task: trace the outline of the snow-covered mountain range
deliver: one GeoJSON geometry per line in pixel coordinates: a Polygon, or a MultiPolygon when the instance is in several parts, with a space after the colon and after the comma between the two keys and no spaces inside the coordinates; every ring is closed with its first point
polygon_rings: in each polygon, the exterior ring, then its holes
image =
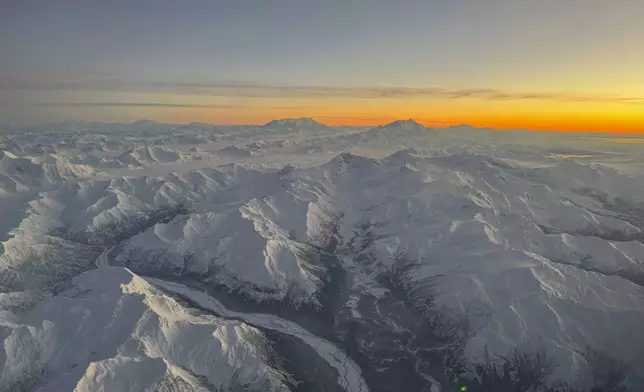
{"type": "Polygon", "coordinates": [[[569,135],[483,130],[468,127],[428,128],[412,120],[365,128],[328,127],[311,119],[283,119],[259,126],[170,125],[144,121],[128,124],[70,123],[24,128],[6,128],[0,135],[0,342],[0,391],[451,391],[465,387],[480,364],[505,358],[514,351],[544,353],[553,364],[546,383],[566,382],[588,388],[591,351],[629,366],[623,385],[638,385],[644,375],[644,178],[639,170],[644,164],[638,144],[569,135]]]}

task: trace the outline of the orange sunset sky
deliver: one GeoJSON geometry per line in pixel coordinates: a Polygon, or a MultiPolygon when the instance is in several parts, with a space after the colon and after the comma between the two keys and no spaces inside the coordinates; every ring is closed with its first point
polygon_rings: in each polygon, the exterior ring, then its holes
{"type": "Polygon", "coordinates": [[[126,121],[145,119],[177,123],[256,124],[283,117],[311,117],[330,125],[373,125],[410,117],[429,126],[447,126],[466,123],[478,127],[604,132],[644,132],[644,22],[644,0],[567,0],[517,1],[495,0],[402,0],[398,2],[372,0],[312,2],[289,0],[236,2],[192,0],[180,3],[171,0],[123,2],[64,0],[53,2],[15,2],[0,14],[0,123],[26,123],[69,120],[126,121]]]}

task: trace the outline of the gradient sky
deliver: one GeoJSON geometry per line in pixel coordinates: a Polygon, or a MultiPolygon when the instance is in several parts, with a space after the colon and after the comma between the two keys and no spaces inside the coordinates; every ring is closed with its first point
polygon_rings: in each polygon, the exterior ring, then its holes
{"type": "Polygon", "coordinates": [[[506,128],[644,132],[644,0],[228,0],[6,0],[0,6],[0,123],[72,120],[126,121],[144,118],[167,122],[258,123],[281,117],[313,117],[328,124],[375,124],[410,116],[428,125],[468,124],[506,128]]]}

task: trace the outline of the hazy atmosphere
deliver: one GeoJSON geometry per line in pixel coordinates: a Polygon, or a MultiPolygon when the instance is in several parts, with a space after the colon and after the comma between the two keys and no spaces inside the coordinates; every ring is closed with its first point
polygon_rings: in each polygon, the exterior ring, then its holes
{"type": "Polygon", "coordinates": [[[203,122],[222,124],[262,123],[280,117],[311,117],[328,124],[373,125],[410,117],[430,127],[459,124],[505,128],[636,132],[644,129],[644,52],[638,49],[644,40],[644,1],[567,0],[519,1],[495,0],[308,1],[290,0],[262,1],[149,0],[125,1],[69,0],[45,1],[27,0],[4,2],[0,16],[0,117],[5,124],[73,120],[131,121],[143,118],[174,123],[203,122]]]}

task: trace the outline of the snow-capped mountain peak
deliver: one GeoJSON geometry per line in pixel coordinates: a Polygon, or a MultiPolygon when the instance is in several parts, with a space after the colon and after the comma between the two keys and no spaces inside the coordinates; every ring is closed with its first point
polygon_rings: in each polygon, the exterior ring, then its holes
{"type": "Polygon", "coordinates": [[[406,120],[397,120],[389,123],[383,126],[383,128],[390,129],[414,130],[425,129],[424,125],[421,124],[411,118],[406,120]]]}
{"type": "Polygon", "coordinates": [[[273,120],[269,122],[262,126],[264,128],[268,128],[272,129],[277,128],[282,128],[296,130],[313,130],[327,128],[327,126],[318,122],[311,118],[303,118],[288,118],[273,120]]]}

